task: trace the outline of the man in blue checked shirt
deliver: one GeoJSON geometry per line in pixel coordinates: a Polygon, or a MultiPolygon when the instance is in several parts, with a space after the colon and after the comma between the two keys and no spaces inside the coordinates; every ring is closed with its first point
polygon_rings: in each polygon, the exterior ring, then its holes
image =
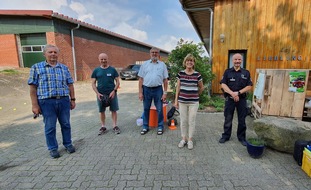
{"type": "Polygon", "coordinates": [[[72,144],[71,135],[70,114],[70,110],[75,108],[76,104],[75,103],[74,82],[70,74],[68,67],[58,62],[59,50],[57,46],[47,44],[43,51],[46,60],[35,64],[31,68],[28,83],[30,87],[30,94],[32,105],[32,112],[37,116],[42,113],[45,129],[45,136],[48,149],[52,158],[56,158],[60,157],[58,150],[58,143],[56,137],[56,122],[59,121],[62,135],[63,143],[68,153],[75,153],[75,148],[72,144]]]}

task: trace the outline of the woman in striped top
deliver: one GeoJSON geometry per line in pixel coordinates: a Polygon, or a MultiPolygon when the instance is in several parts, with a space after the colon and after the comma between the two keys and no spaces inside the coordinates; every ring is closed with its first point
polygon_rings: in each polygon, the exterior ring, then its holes
{"type": "Polygon", "coordinates": [[[192,139],[195,128],[196,115],[199,105],[199,95],[203,92],[204,88],[202,77],[200,73],[194,70],[195,62],[195,57],[191,54],[189,54],[184,58],[183,65],[186,69],[179,72],[177,78],[177,83],[175,101],[175,107],[179,109],[181,122],[180,126],[182,139],[178,145],[179,149],[183,147],[187,144],[189,149],[193,149],[193,143],[192,139]]]}

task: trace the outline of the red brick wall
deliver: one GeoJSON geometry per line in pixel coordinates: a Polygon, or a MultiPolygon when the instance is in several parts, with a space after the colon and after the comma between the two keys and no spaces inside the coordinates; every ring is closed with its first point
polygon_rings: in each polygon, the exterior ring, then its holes
{"type": "Polygon", "coordinates": [[[3,34],[5,35],[0,35],[0,66],[4,66],[11,67],[19,68],[18,47],[17,49],[16,44],[16,39],[14,34],[3,34]]]}
{"type": "Polygon", "coordinates": [[[77,75],[79,80],[90,79],[93,69],[99,66],[98,55],[101,53],[106,53],[108,56],[111,67],[112,66],[119,70],[126,67],[127,65],[135,63],[137,61],[146,60],[150,58],[149,53],[141,52],[126,48],[108,44],[103,43],[94,41],[90,41],[83,39],[79,38],[75,38],[75,50],[76,54],[77,70],[80,71],[77,75]]]}
{"type": "MultiPolygon", "coordinates": [[[[98,55],[101,53],[106,53],[109,58],[110,65],[114,67],[118,70],[125,67],[129,64],[136,63],[134,62],[139,61],[146,60],[150,58],[149,52],[147,53],[137,51],[117,46],[94,41],[81,38],[75,36],[75,51],[77,74],[77,80],[86,80],[91,78],[91,74],[94,68],[99,67],[98,55]]],[[[71,43],[71,37],[67,35],[58,33],[47,34],[47,43],[55,44],[59,47],[60,51],[59,61],[64,64],[68,66],[72,74],[72,77],[74,77],[74,69],[72,52],[71,43]]]]}
{"type": "MultiPolygon", "coordinates": [[[[75,53],[77,73],[77,80],[86,80],[91,78],[91,74],[94,69],[99,66],[98,55],[101,53],[105,53],[108,55],[110,64],[112,66],[119,70],[127,66],[127,65],[135,63],[137,61],[142,61],[146,60],[150,58],[149,52],[142,52],[114,45],[98,42],[91,40],[87,40],[83,38],[75,37],[75,53]]],[[[59,61],[60,62],[68,66],[72,74],[72,77],[74,77],[74,70],[73,57],[71,43],[71,37],[65,34],[50,32],[46,32],[46,39],[48,44],[53,44],[59,47],[60,50],[59,61]]],[[[0,66],[10,66],[19,67],[18,57],[18,53],[15,39],[14,35],[0,35],[0,66]]]]}
{"type": "Polygon", "coordinates": [[[47,44],[54,44],[55,46],[55,41],[56,41],[55,37],[55,33],[53,32],[46,32],[46,36],[47,44]]]}

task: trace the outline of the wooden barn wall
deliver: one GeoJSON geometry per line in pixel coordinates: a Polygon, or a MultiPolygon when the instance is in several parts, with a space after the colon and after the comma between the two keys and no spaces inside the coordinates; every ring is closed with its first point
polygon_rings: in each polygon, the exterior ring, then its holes
{"type": "Polygon", "coordinates": [[[215,0],[214,19],[213,54],[213,71],[216,75],[216,79],[213,82],[212,89],[213,93],[221,93],[220,87],[219,83],[224,72],[228,67],[228,54],[229,50],[247,50],[246,67],[250,72],[253,80],[256,73],[256,69],[311,69],[311,63],[311,0],[230,0],[215,0]],[[225,34],[225,41],[221,44],[219,34],[225,34]]]}

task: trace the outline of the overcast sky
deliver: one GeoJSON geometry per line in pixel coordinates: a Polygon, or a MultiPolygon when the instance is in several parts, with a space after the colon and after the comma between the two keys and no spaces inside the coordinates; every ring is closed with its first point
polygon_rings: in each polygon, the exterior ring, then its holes
{"type": "Polygon", "coordinates": [[[59,13],[100,27],[142,42],[170,51],[174,49],[180,38],[196,43],[200,42],[199,38],[196,33],[186,14],[182,9],[181,5],[178,0],[25,0],[0,0],[0,9],[10,9],[45,10],[52,10],[59,13]]]}

